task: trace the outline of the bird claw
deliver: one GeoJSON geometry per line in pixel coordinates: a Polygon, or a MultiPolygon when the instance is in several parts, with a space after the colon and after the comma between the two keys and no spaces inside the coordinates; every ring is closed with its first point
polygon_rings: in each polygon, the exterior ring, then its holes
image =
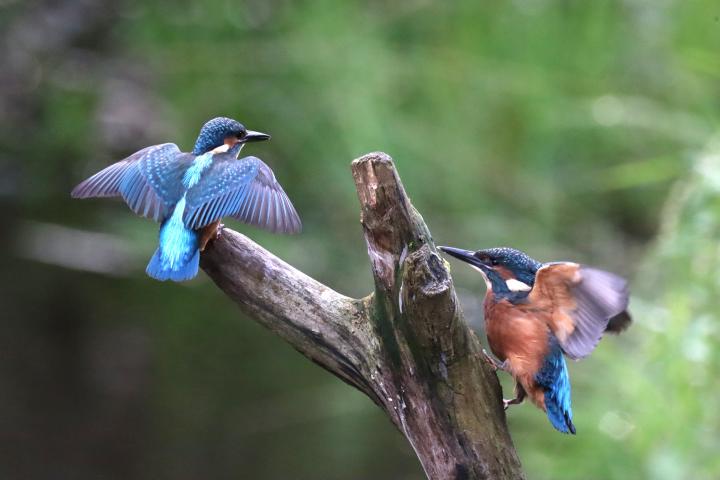
{"type": "Polygon", "coordinates": [[[485,360],[491,367],[494,371],[496,371],[501,368],[501,366],[494,357],[493,357],[484,349],[482,349],[482,353],[485,360]]]}
{"type": "Polygon", "coordinates": [[[218,221],[215,225],[211,224],[205,227],[201,235],[200,247],[199,248],[201,252],[204,252],[207,247],[209,243],[218,239],[221,235],[222,230],[224,229],[224,225],[218,221]]]}
{"type": "Polygon", "coordinates": [[[510,405],[517,405],[522,404],[525,398],[525,394],[521,393],[520,395],[515,398],[511,399],[503,399],[503,406],[504,410],[508,409],[510,405]]]}

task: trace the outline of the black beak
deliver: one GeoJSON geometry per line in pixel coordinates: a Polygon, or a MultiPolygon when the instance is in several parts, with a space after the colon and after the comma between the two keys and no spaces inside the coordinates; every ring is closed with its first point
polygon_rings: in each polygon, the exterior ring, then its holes
{"type": "Polygon", "coordinates": [[[452,247],[440,246],[438,248],[449,255],[458,259],[471,265],[479,268],[485,271],[489,269],[489,266],[482,262],[475,256],[475,252],[456,248],[452,247]]]}
{"type": "Polygon", "coordinates": [[[245,135],[239,139],[240,143],[246,143],[262,141],[268,140],[272,137],[270,135],[265,133],[247,130],[245,135]]]}

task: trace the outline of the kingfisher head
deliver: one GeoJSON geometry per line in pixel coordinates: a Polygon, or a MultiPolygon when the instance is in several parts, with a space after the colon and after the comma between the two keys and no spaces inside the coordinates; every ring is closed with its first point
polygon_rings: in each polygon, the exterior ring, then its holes
{"type": "Polygon", "coordinates": [[[483,274],[489,289],[496,295],[504,296],[530,291],[534,283],[536,273],[542,264],[521,251],[511,248],[503,247],[472,251],[459,249],[451,247],[438,247],[444,252],[469,264],[483,274]]]}
{"type": "Polygon", "coordinates": [[[217,117],[205,123],[201,129],[192,152],[195,155],[200,155],[226,145],[228,149],[240,144],[240,148],[246,143],[257,141],[269,140],[270,135],[264,133],[248,130],[239,122],[233,119],[225,117],[217,117]]]}

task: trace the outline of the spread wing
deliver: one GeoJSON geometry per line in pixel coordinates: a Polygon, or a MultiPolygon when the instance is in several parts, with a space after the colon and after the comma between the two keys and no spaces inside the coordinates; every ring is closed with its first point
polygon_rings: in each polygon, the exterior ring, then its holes
{"type": "Polygon", "coordinates": [[[538,270],[533,288],[528,297],[531,303],[551,309],[549,326],[560,342],[562,349],[570,358],[579,359],[589,355],[596,346],[605,331],[618,331],[627,327],[631,319],[626,311],[629,300],[629,293],[627,283],[624,279],[612,273],[573,263],[548,263],[538,270]]]}
{"type": "Polygon", "coordinates": [[[97,173],[81,183],[70,194],[75,198],[108,197],[121,196],[132,210],[137,214],[158,221],[166,218],[183,193],[182,176],[195,157],[181,152],[176,144],[166,143],[145,148],[97,173]]]}
{"type": "Polygon", "coordinates": [[[298,233],[301,228],[301,222],[297,213],[291,202],[275,178],[271,169],[257,157],[245,157],[239,160],[229,154],[220,154],[215,156],[212,164],[208,171],[204,172],[200,182],[188,191],[186,199],[186,207],[183,220],[188,228],[198,229],[226,216],[232,216],[244,222],[263,228],[272,232],[287,233],[298,233]]]}

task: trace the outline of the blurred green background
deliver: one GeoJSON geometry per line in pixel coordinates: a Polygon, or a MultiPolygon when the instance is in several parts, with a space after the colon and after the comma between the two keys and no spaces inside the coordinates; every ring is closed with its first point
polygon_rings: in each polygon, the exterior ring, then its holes
{"type": "MultiPolygon", "coordinates": [[[[0,122],[0,247],[0,478],[14,479],[420,479],[423,473],[409,446],[371,401],[315,366],[239,312],[203,274],[189,284],[164,284],[147,279],[143,270],[155,247],[158,226],[134,216],[120,201],[71,201],[68,191],[88,175],[146,145],[172,141],[189,150],[203,121],[224,114],[273,135],[272,141],[245,149],[270,164],[304,219],[304,234],[285,238],[228,222],[300,269],[343,293],[363,297],[372,286],[349,163],[367,151],[384,150],[393,156],[407,190],[439,243],[468,248],[512,245],[541,260],[575,259],[621,273],[632,279],[634,324],[627,335],[605,339],[591,358],[570,366],[577,437],[559,435],[537,409],[527,404],[508,411],[508,423],[529,479],[714,479],[720,477],[720,264],[720,4],[715,0],[625,0],[588,2],[529,0],[498,2],[278,0],[181,2],[88,0],[25,1],[1,0],[0,5],[0,122]]],[[[482,334],[480,277],[455,262],[453,272],[468,321],[482,334]]]]}

